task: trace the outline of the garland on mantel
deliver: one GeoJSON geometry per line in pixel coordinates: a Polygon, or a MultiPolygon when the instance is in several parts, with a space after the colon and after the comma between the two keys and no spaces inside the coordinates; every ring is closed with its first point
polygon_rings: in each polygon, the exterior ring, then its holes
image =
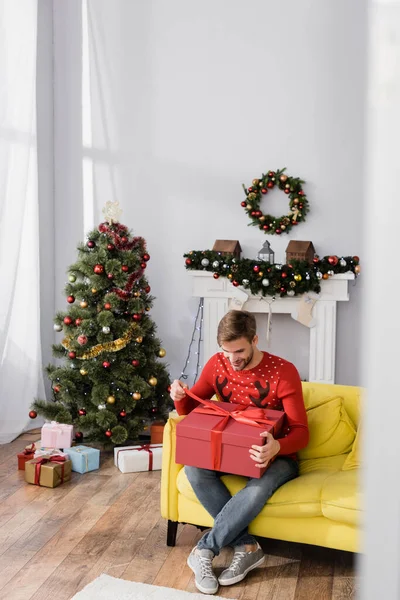
{"type": "Polygon", "coordinates": [[[244,258],[238,259],[231,255],[223,255],[219,252],[208,250],[203,251],[191,251],[184,254],[186,270],[200,270],[212,272],[215,279],[222,277],[227,277],[235,287],[240,286],[251,291],[252,296],[258,294],[283,297],[287,296],[291,297],[313,291],[317,293],[321,291],[320,282],[336,274],[350,272],[356,276],[360,273],[359,256],[351,256],[339,257],[335,255],[326,256],[322,258],[315,256],[311,265],[306,261],[293,260],[290,264],[271,264],[267,262],[248,259],[244,258]]]}

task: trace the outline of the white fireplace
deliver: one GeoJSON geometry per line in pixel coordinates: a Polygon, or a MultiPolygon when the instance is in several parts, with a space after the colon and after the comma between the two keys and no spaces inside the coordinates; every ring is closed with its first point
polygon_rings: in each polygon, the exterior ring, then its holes
{"type": "MultiPolygon", "coordinates": [[[[248,298],[242,307],[246,311],[257,313],[268,313],[271,307],[272,314],[292,314],[300,301],[299,297],[287,297],[281,298],[278,294],[272,303],[270,297],[266,296],[264,302],[261,295],[254,296],[249,294],[248,290],[234,287],[227,278],[214,279],[212,273],[204,271],[190,271],[193,279],[193,297],[204,297],[203,346],[203,359],[205,363],[215,352],[220,350],[217,344],[216,337],[217,327],[220,320],[230,309],[237,308],[237,299],[244,298],[243,291],[247,294],[248,298]]],[[[337,301],[349,301],[348,282],[354,279],[354,273],[348,273],[335,275],[326,280],[321,280],[321,292],[313,308],[313,316],[316,321],[316,325],[310,329],[309,366],[308,381],[324,383],[335,383],[336,320],[337,301]]]]}

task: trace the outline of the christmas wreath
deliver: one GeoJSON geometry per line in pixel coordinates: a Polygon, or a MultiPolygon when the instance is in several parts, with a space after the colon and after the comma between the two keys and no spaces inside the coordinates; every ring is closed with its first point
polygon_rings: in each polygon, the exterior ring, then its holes
{"type": "Polygon", "coordinates": [[[243,183],[243,188],[246,194],[246,200],[240,203],[252,221],[250,225],[256,226],[265,233],[274,234],[288,233],[291,229],[299,223],[305,221],[305,216],[309,210],[309,204],[305,194],[302,188],[304,181],[298,178],[288,176],[284,173],[286,169],[270,171],[259,179],[254,179],[251,186],[247,189],[243,183]],[[267,194],[269,190],[271,190],[276,186],[289,196],[289,212],[279,217],[275,217],[269,214],[263,214],[260,207],[263,196],[267,194]]]}

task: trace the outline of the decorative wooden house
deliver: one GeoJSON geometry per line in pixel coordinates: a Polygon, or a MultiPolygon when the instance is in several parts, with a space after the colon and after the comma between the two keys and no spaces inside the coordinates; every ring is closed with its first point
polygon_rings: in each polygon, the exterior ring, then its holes
{"type": "Polygon", "coordinates": [[[301,260],[306,261],[311,264],[315,255],[315,250],[313,245],[311,241],[305,241],[291,240],[288,245],[286,249],[286,263],[289,263],[293,260],[301,260]]]}
{"type": "Polygon", "coordinates": [[[235,240],[216,240],[212,249],[213,251],[220,252],[222,255],[233,254],[235,258],[239,259],[242,250],[239,241],[235,240]]]}

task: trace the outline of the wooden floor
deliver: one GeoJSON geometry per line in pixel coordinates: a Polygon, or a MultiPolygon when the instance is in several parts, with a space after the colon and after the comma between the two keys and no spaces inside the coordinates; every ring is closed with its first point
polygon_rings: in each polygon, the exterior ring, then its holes
{"type": "MultiPolygon", "coordinates": [[[[24,483],[24,471],[17,471],[16,453],[41,436],[31,431],[11,443],[0,447],[0,600],[67,600],[102,573],[129,580],[196,592],[192,573],[186,564],[187,555],[202,534],[193,526],[180,526],[176,548],[166,547],[166,523],[159,515],[160,472],[122,474],[114,467],[112,453],[102,453],[100,470],[82,475],[74,473],[71,481],[55,489],[42,488],[24,483]]],[[[343,600],[356,597],[355,557],[348,553],[303,545],[259,539],[267,555],[265,566],[254,571],[242,582],[234,586],[220,588],[217,595],[238,600],[343,600]]],[[[215,561],[217,574],[229,562],[230,552],[225,549],[215,561]]]]}

